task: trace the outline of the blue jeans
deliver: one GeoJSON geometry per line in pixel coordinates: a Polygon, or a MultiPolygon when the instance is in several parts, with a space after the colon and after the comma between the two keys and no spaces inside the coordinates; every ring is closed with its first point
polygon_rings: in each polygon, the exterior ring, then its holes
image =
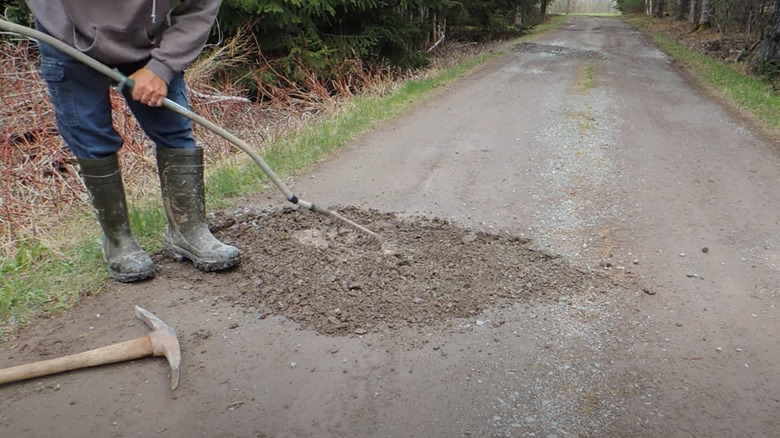
{"type": "MultiPolygon", "coordinates": [[[[123,140],[113,127],[109,91],[112,81],[107,77],[47,44],[40,42],[41,62],[41,75],[47,83],[52,104],[55,111],[58,130],[72,153],[78,158],[100,159],[114,154],[121,148],[123,140]]],[[[156,146],[178,149],[195,148],[196,144],[193,138],[191,120],[161,107],[150,107],[133,100],[128,89],[123,91],[124,98],[141,127],[156,146]]],[[[184,78],[180,72],[168,85],[167,98],[188,109],[184,78]]],[[[145,64],[116,66],[124,75],[129,75],[145,64]]]]}

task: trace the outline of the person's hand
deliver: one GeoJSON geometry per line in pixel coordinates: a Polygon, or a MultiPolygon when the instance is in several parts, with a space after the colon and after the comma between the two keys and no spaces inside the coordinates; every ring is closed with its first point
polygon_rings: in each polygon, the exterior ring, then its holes
{"type": "Polygon", "coordinates": [[[141,68],[128,77],[134,81],[134,86],[131,95],[134,100],[146,105],[157,107],[162,106],[164,98],[167,96],[168,90],[166,82],[147,68],[141,68]]]}

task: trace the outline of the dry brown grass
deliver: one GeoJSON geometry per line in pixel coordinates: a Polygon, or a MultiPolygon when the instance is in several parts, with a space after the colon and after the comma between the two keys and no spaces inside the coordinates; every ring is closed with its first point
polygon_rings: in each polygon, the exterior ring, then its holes
{"type": "Polygon", "coordinates": [[[83,188],[76,176],[75,162],[58,137],[53,114],[43,83],[38,74],[38,69],[29,43],[14,44],[0,40],[0,142],[0,237],[0,256],[11,252],[15,241],[27,235],[39,236],[50,228],[52,217],[61,213],[64,206],[83,200],[83,188]]]}
{"type": "MultiPolygon", "coordinates": [[[[92,224],[85,189],[78,176],[78,165],[57,133],[53,110],[49,102],[45,84],[39,75],[37,52],[32,42],[0,40],[0,197],[0,258],[13,257],[19,243],[30,236],[55,249],[78,239],[71,231],[75,222],[92,224]],[[62,222],[71,223],[71,227],[61,227],[62,222]]],[[[383,64],[367,65],[359,60],[346,60],[331,78],[325,79],[306,73],[302,81],[291,82],[274,69],[274,63],[260,57],[258,69],[248,73],[256,78],[274,76],[276,85],[260,81],[259,103],[250,103],[244,91],[233,85],[235,78],[221,76],[235,67],[259,61],[248,57],[256,51],[251,36],[242,33],[219,47],[208,50],[189,68],[185,77],[190,91],[190,104],[193,110],[259,148],[281,137],[299,132],[314,120],[340,111],[354,95],[384,96],[397,88],[402,79],[427,76],[438,70],[452,66],[475,54],[490,50],[490,46],[444,44],[438,47],[432,68],[422,71],[402,71],[383,64]]],[[[120,156],[129,198],[134,199],[158,193],[154,149],[143,133],[120,95],[111,90],[114,126],[125,141],[120,156]]],[[[229,143],[206,129],[195,126],[194,133],[199,145],[205,149],[207,164],[219,161],[238,153],[229,143]]]]}
{"type": "MultiPolygon", "coordinates": [[[[50,247],[57,248],[68,240],[60,225],[63,221],[72,221],[88,210],[86,191],[78,176],[78,164],[58,134],[53,110],[49,102],[46,86],[38,71],[38,55],[33,42],[0,40],[0,166],[0,258],[12,257],[19,242],[32,236],[50,247]]],[[[216,89],[212,84],[212,76],[222,60],[237,58],[232,50],[241,49],[234,42],[210,53],[189,70],[187,80],[193,93],[191,104],[194,111],[231,129],[242,131],[244,127],[263,125],[268,118],[265,111],[235,97],[241,92],[227,85],[216,89]]],[[[139,198],[158,191],[153,147],[141,130],[121,95],[111,90],[114,126],[124,141],[121,153],[121,163],[129,198],[139,198]]],[[[208,161],[219,160],[234,153],[227,143],[206,130],[195,127],[195,137],[205,150],[208,161]]]]}

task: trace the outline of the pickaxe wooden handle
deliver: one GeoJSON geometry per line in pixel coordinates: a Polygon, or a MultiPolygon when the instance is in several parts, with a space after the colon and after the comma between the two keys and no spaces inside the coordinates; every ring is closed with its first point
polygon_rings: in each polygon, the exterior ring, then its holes
{"type": "Polygon", "coordinates": [[[166,356],[171,367],[171,388],[175,389],[178,385],[181,359],[179,343],[174,330],[148,311],[136,306],[136,316],[144,321],[154,329],[148,336],[76,354],[54,359],[36,362],[0,370],[0,384],[8,383],[77,369],[131,360],[151,356],[166,356]]]}

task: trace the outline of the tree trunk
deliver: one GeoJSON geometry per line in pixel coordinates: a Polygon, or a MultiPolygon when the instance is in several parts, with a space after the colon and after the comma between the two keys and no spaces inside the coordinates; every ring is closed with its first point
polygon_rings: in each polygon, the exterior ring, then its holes
{"type": "Polygon", "coordinates": [[[711,0],[702,0],[701,7],[701,13],[699,21],[699,28],[706,28],[710,27],[711,23],[711,0]]]}
{"type": "Polygon", "coordinates": [[[689,23],[694,25],[697,24],[697,19],[700,8],[700,0],[691,0],[690,6],[689,19],[689,23]]]}
{"type": "Polygon", "coordinates": [[[540,3],[540,10],[541,20],[544,21],[546,17],[548,4],[550,0],[541,0],[540,3]]]}
{"type": "Polygon", "coordinates": [[[681,22],[684,18],[684,14],[687,9],[688,9],[687,0],[677,0],[677,7],[675,15],[675,19],[681,22]]]}
{"type": "Polygon", "coordinates": [[[776,77],[780,71],[780,0],[774,0],[773,10],[762,41],[760,51],[754,62],[752,67],[754,72],[770,78],[776,77]]]}
{"type": "Polygon", "coordinates": [[[656,18],[661,18],[663,17],[664,9],[664,0],[656,0],[656,2],[654,5],[653,12],[653,16],[656,18]]]}

